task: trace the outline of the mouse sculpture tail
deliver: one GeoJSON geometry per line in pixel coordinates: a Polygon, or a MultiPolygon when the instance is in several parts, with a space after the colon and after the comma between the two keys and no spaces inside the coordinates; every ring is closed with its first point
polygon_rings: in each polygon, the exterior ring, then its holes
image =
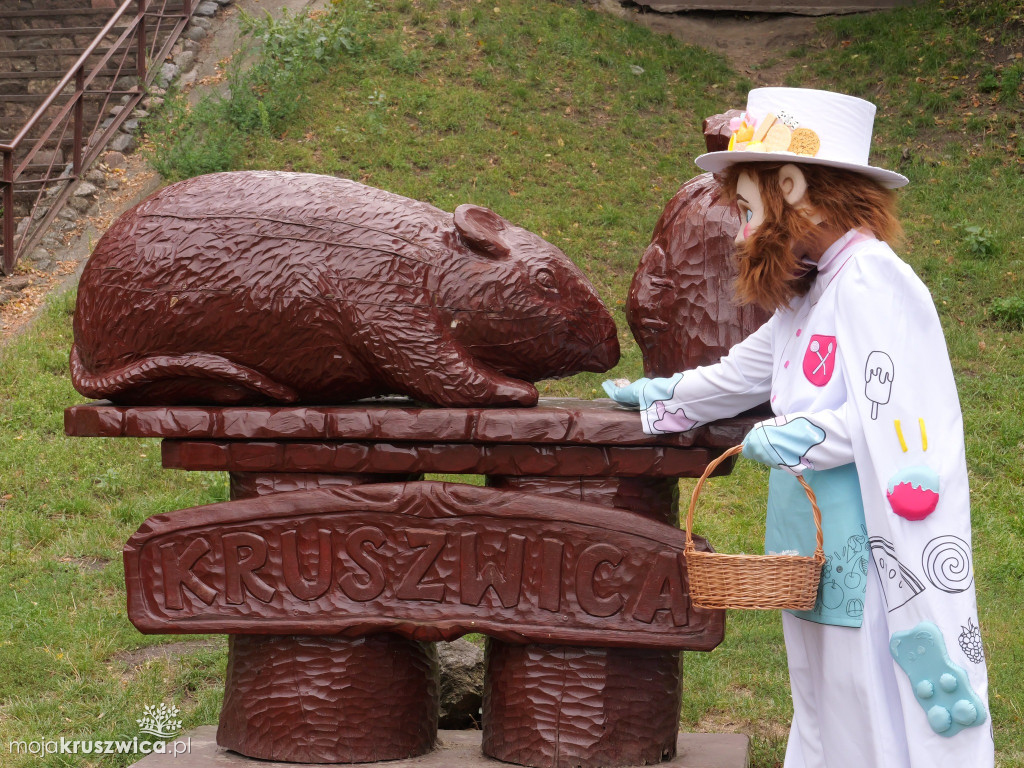
{"type": "Polygon", "coordinates": [[[131,403],[145,393],[160,388],[168,404],[202,401],[212,391],[223,393],[221,402],[250,403],[269,401],[287,403],[298,399],[297,393],[291,388],[277,382],[255,370],[238,364],[223,357],[206,353],[190,353],[179,355],[153,355],[129,362],[118,368],[107,370],[100,374],[93,374],[86,367],[76,344],[71,350],[70,363],[72,383],[76,390],[86,397],[131,403]]]}

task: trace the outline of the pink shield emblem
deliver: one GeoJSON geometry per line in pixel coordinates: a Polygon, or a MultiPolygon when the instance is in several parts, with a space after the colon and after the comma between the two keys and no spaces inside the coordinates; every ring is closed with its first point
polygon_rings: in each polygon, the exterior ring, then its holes
{"type": "Polygon", "coordinates": [[[803,371],[808,381],[812,384],[819,387],[825,386],[831,378],[835,367],[837,348],[837,339],[833,336],[813,335],[810,340],[803,361],[803,371]]]}

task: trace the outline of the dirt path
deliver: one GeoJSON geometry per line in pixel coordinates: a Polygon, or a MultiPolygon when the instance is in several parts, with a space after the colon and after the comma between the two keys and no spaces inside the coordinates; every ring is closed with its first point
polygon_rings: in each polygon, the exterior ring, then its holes
{"type": "Polygon", "coordinates": [[[634,22],[660,33],[671,35],[682,42],[706,48],[726,56],[736,70],[749,78],[756,85],[782,85],[786,73],[794,66],[786,55],[790,50],[813,39],[815,34],[816,17],[787,14],[706,12],[660,13],[645,10],[635,5],[624,5],[618,0],[589,0],[599,10],[634,22]]]}

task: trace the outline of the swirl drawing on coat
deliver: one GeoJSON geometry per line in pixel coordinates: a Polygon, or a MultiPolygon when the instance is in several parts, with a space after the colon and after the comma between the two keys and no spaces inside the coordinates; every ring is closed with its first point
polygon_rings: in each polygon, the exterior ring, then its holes
{"type": "Polygon", "coordinates": [[[973,583],[973,574],[969,545],[961,538],[951,535],[935,537],[926,545],[922,557],[922,564],[926,577],[933,586],[947,593],[959,593],[967,590],[973,583]]]}

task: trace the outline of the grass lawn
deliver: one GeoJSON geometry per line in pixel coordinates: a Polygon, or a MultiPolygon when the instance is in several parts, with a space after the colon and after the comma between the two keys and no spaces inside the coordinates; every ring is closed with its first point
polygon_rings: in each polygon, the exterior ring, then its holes
{"type": "MultiPolygon", "coordinates": [[[[565,0],[397,0],[386,4],[350,0],[314,17],[256,22],[252,31],[265,56],[251,71],[233,74],[230,103],[172,104],[147,126],[155,164],[168,179],[233,168],[289,169],[341,175],[450,209],[465,201],[485,205],[561,247],[585,271],[616,316],[624,355],[612,375],[635,378],[642,365],[622,312],[630,278],[665,203],[696,171],[702,117],[743,105],[749,82],[716,56],[565,0]]],[[[1018,211],[1024,187],[1023,127],[1024,15],[1017,2],[946,0],[880,14],[821,21],[817,38],[782,63],[778,84],[824,87],[863,96],[878,103],[875,163],[907,174],[912,183],[900,196],[907,236],[899,250],[931,288],[944,324],[964,407],[973,508],[975,569],[1000,768],[1024,765],[1024,644],[1019,633],[1024,602],[1024,342],[1024,222],[1018,211]]],[[[74,294],[55,297],[37,323],[0,352],[0,766],[124,766],[134,757],[9,756],[8,742],[44,738],[132,739],[145,704],[178,705],[186,729],[217,721],[225,659],[224,639],[141,636],[125,618],[121,545],[148,516],[228,497],[224,475],[163,471],[157,441],[65,439],[61,411],[84,400],[71,388],[67,368],[74,294]]],[[[779,614],[731,613],[725,643],[710,654],[686,654],[683,729],[749,733],[756,768],[781,765],[791,710],[779,614]]],[[[734,474],[709,485],[703,530],[720,551],[757,551],[761,540],[766,471],[742,462],[734,474]]],[[[602,373],[542,384],[543,395],[596,397],[602,373]]]]}

